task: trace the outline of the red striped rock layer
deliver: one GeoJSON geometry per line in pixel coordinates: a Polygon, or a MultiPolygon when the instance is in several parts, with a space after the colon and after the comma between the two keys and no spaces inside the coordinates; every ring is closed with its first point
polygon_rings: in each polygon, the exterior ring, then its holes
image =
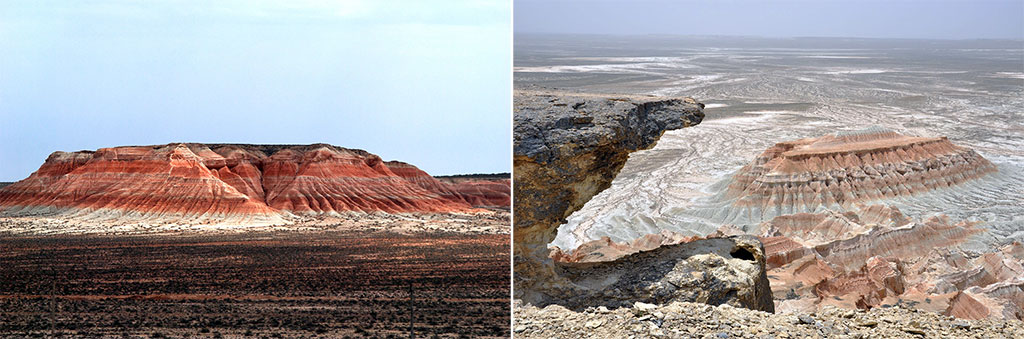
{"type": "Polygon", "coordinates": [[[931,138],[907,136],[879,129],[869,129],[861,132],[828,135],[821,137],[779,143],[767,150],[735,175],[726,192],[725,198],[732,201],[734,206],[748,208],[767,217],[804,212],[812,212],[825,208],[839,207],[848,209],[860,203],[890,198],[903,197],[935,189],[954,186],[996,171],[995,166],[972,150],[957,146],[944,137],[931,138]]]}
{"type": "Polygon", "coordinates": [[[995,252],[977,254],[960,250],[958,246],[983,231],[968,222],[953,223],[943,216],[917,221],[909,220],[894,208],[876,205],[865,208],[860,212],[803,214],[780,216],[760,226],[773,290],[782,310],[800,310],[827,305],[863,309],[899,302],[913,302],[924,309],[964,318],[994,317],[1024,319],[1024,246],[1015,243],[995,252]]]}
{"type": "MultiPolygon", "coordinates": [[[[915,257],[933,248],[953,246],[966,241],[970,236],[983,232],[969,222],[952,223],[945,217],[932,217],[922,222],[899,224],[897,220],[887,225],[873,225],[869,226],[858,223],[855,218],[830,213],[820,218],[800,216],[809,222],[801,229],[787,222],[785,228],[769,223],[766,238],[785,237],[819,254],[832,264],[849,269],[856,269],[866,263],[868,259],[874,256],[915,257]],[[856,230],[850,233],[839,233],[840,230],[856,230]],[[821,236],[830,236],[835,237],[830,240],[821,236]]],[[[792,249],[779,248],[779,255],[791,256],[792,249]]],[[[775,262],[772,250],[766,249],[770,262],[775,262]]]]}
{"type": "MultiPolygon", "coordinates": [[[[70,153],[55,151],[32,176],[0,190],[0,211],[5,215],[65,215],[100,220],[134,220],[199,223],[208,222],[255,222],[278,223],[290,213],[315,214],[348,211],[401,213],[406,212],[455,212],[472,210],[471,204],[444,185],[429,187],[396,173],[377,156],[366,152],[321,144],[302,146],[203,144],[169,144],[160,146],[131,146],[70,153]]],[[[420,171],[404,163],[397,172],[420,171]]]]}
{"type": "Polygon", "coordinates": [[[447,198],[458,200],[463,200],[475,207],[511,207],[511,182],[510,175],[476,175],[456,176],[436,178],[417,168],[407,163],[395,161],[390,161],[385,164],[395,173],[408,181],[412,182],[429,191],[437,193],[447,198]]]}
{"type": "Polygon", "coordinates": [[[169,145],[161,147],[125,147],[101,149],[95,152],[53,153],[41,167],[28,178],[0,190],[0,206],[7,215],[68,214],[91,219],[116,219],[125,217],[139,219],[185,219],[201,222],[219,218],[234,217],[244,221],[252,219],[278,221],[278,212],[260,201],[240,192],[236,188],[219,178],[220,172],[204,165],[204,160],[185,145],[169,145]]]}
{"type": "Polygon", "coordinates": [[[445,177],[439,179],[443,182],[451,186],[453,191],[459,194],[461,197],[475,206],[484,207],[507,207],[511,206],[511,179],[510,175],[481,175],[483,176],[445,177]]]}

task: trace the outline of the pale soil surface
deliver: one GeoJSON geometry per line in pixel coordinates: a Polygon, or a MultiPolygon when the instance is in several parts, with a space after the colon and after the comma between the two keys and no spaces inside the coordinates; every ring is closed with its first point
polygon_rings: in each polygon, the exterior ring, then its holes
{"type": "Polygon", "coordinates": [[[1024,337],[1024,323],[1014,320],[960,320],[932,313],[907,309],[901,306],[873,309],[867,312],[827,307],[816,313],[802,314],[774,314],[723,305],[715,307],[704,304],[677,302],[660,306],[642,304],[611,310],[604,308],[590,308],[581,312],[575,312],[556,305],[540,308],[517,302],[514,307],[513,332],[516,338],[588,338],[592,339],[633,338],[1018,338],[1024,337]]]}
{"type": "Polygon", "coordinates": [[[290,231],[383,231],[406,234],[422,232],[453,232],[467,234],[508,234],[510,229],[510,212],[499,209],[487,210],[481,209],[474,213],[434,213],[402,214],[348,212],[330,216],[292,217],[292,224],[272,225],[199,224],[147,223],[125,221],[120,223],[98,222],[86,222],[63,218],[17,217],[0,217],[0,236],[5,235],[23,236],[28,235],[60,235],[75,234],[108,235],[169,234],[225,234],[251,232],[290,231]]]}

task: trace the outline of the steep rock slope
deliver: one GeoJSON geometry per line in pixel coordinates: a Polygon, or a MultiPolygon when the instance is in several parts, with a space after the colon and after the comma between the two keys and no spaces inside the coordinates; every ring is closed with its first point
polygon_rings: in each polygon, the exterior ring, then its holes
{"type": "Polygon", "coordinates": [[[9,216],[65,216],[97,221],[112,220],[134,220],[152,222],[202,223],[283,223],[291,214],[314,215],[350,211],[400,213],[409,212],[466,212],[474,210],[471,203],[452,188],[408,164],[392,162],[394,169],[375,155],[362,151],[327,145],[168,144],[155,146],[133,146],[106,148],[96,151],[56,152],[31,176],[0,190],[0,213],[9,216]]]}
{"type": "Polygon", "coordinates": [[[702,105],[690,98],[665,98],[634,96],[612,96],[575,93],[546,89],[529,88],[516,90],[514,94],[514,194],[516,198],[514,232],[515,277],[517,296],[529,302],[540,302],[546,298],[542,292],[568,283],[558,276],[548,256],[547,244],[554,238],[556,228],[570,214],[599,192],[607,187],[633,151],[651,147],[664,131],[696,125],[703,119],[702,105]]]}

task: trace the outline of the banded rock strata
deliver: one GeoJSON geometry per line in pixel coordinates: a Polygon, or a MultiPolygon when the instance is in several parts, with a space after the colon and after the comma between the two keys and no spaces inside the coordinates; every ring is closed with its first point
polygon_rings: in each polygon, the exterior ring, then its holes
{"type": "Polygon", "coordinates": [[[452,190],[458,193],[461,197],[475,206],[486,207],[495,207],[507,209],[511,207],[511,175],[507,174],[483,175],[467,175],[436,177],[439,180],[452,186],[452,190]]]}
{"type": "Polygon", "coordinates": [[[377,156],[361,150],[348,149],[324,144],[304,145],[179,144],[103,148],[96,151],[54,152],[39,169],[28,178],[0,189],[0,213],[5,216],[61,216],[96,221],[129,219],[149,222],[278,224],[295,215],[320,215],[351,211],[396,213],[417,212],[470,212],[475,202],[495,200],[493,196],[465,190],[461,191],[430,176],[409,164],[383,161],[377,156]]]}
{"type": "MultiPolygon", "coordinates": [[[[891,220],[875,223],[852,212],[843,213],[803,214],[778,217],[762,226],[761,240],[765,244],[769,273],[773,291],[783,311],[810,311],[828,305],[846,308],[868,309],[884,305],[910,303],[919,308],[962,318],[975,319],[990,317],[1024,320],[1024,270],[1019,243],[1012,243],[990,252],[965,251],[960,245],[984,230],[969,222],[952,223],[944,216],[934,217],[921,221],[906,220],[898,211],[893,211],[891,220]],[[830,238],[818,236],[831,233],[830,238]],[[845,229],[849,233],[838,233],[845,229]]],[[[876,205],[867,210],[883,210],[888,208],[876,205]]]]}
{"type": "Polygon", "coordinates": [[[767,150],[735,174],[725,191],[719,199],[732,205],[715,212],[711,219],[731,223],[757,223],[770,220],[776,216],[807,212],[813,213],[828,210],[849,210],[863,204],[887,199],[908,197],[933,190],[952,187],[997,171],[997,167],[972,150],[952,144],[946,137],[919,137],[903,135],[880,128],[871,128],[859,131],[830,134],[824,136],[779,143],[767,150]]]}

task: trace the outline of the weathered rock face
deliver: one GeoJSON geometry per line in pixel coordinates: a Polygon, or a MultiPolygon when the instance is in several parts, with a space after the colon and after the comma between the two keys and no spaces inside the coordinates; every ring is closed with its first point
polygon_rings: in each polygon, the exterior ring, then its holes
{"type": "Polygon", "coordinates": [[[353,150],[322,144],[297,146],[213,144],[170,144],[157,146],[131,146],[70,153],[54,152],[32,176],[0,190],[0,212],[9,216],[42,215],[57,215],[99,220],[129,220],[190,223],[280,223],[291,214],[318,214],[350,211],[399,213],[406,212],[462,212],[472,210],[471,204],[446,185],[408,164],[393,163],[394,171],[377,156],[360,150],[353,150]]]}
{"type": "Polygon", "coordinates": [[[698,302],[714,305],[727,304],[737,307],[773,312],[774,306],[765,269],[765,258],[763,246],[755,237],[745,235],[725,238],[701,239],[674,245],[661,246],[654,249],[621,257],[612,261],[584,263],[563,263],[559,264],[563,276],[571,280],[573,288],[568,291],[551,291],[547,294],[554,298],[555,302],[564,306],[577,309],[593,306],[623,307],[638,302],[664,304],[676,301],[698,302]]]}
{"type": "Polygon", "coordinates": [[[631,152],[652,146],[664,131],[696,125],[703,119],[702,105],[689,98],[672,99],[634,96],[606,96],[563,92],[541,89],[519,89],[514,94],[514,194],[516,198],[514,214],[514,245],[517,294],[536,288],[547,289],[546,285],[559,284],[550,264],[547,245],[554,237],[556,228],[570,214],[599,192],[607,187],[623,165],[631,152]]]}

